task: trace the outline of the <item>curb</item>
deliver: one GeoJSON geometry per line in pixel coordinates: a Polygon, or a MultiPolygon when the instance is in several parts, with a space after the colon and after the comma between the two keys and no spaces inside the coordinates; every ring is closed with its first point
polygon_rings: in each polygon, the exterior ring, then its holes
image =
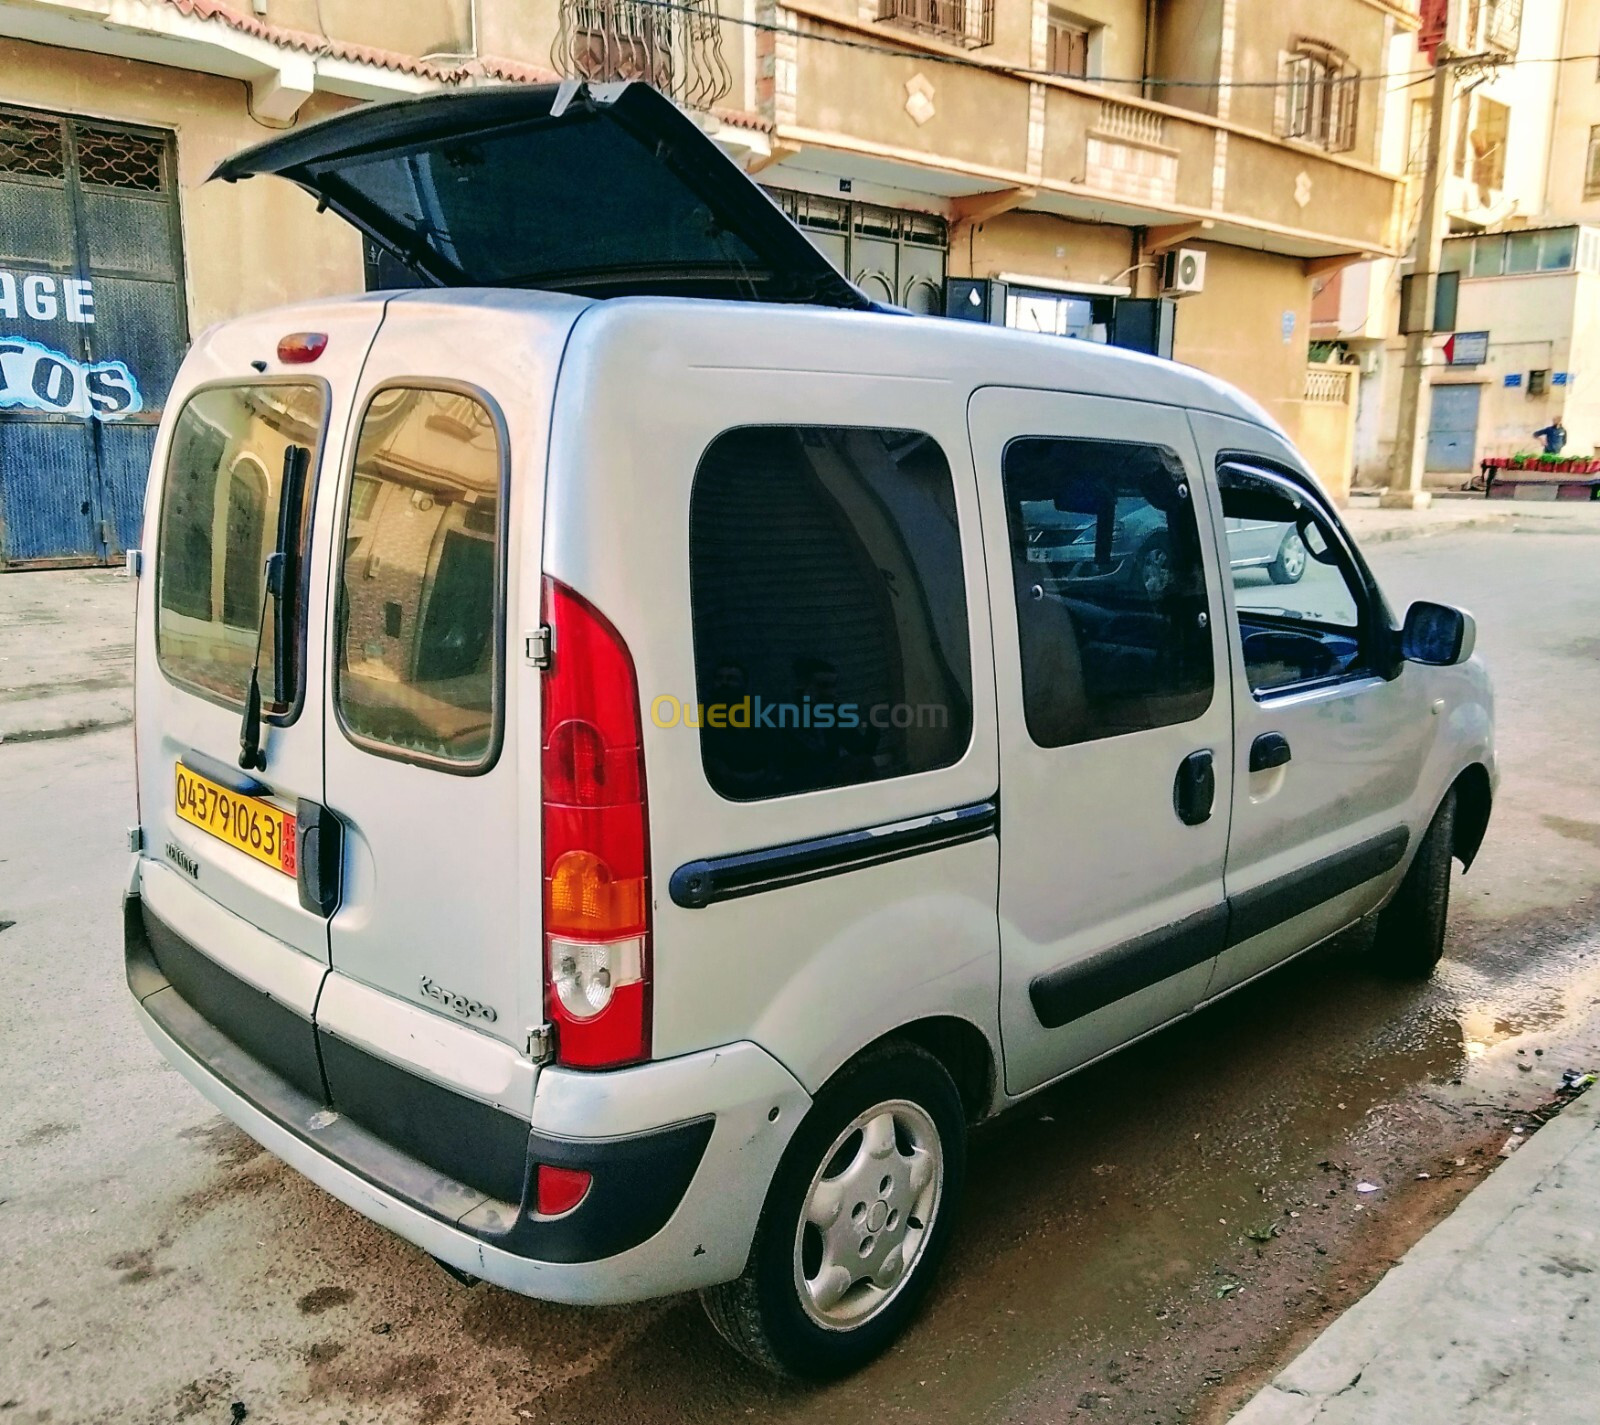
{"type": "Polygon", "coordinates": [[[1438,521],[1408,525],[1391,525],[1363,531],[1359,513],[1353,521],[1347,509],[1346,520],[1357,540],[1362,546],[1471,531],[1496,530],[1517,533],[1600,535],[1600,524],[1555,516],[1542,516],[1519,512],[1474,516],[1447,522],[1438,521]]]}
{"type": "Polygon", "coordinates": [[[1600,1127],[1600,1091],[1579,1096],[1465,1198],[1452,1214],[1416,1243],[1364,1298],[1346,1310],[1230,1421],[1230,1425],[1312,1425],[1332,1399],[1354,1388],[1386,1351],[1412,1342],[1414,1323],[1423,1318],[1430,1301],[1449,1293],[1458,1272],[1471,1264],[1490,1236],[1531,1203],[1552,1173],[1600,1127]]]}

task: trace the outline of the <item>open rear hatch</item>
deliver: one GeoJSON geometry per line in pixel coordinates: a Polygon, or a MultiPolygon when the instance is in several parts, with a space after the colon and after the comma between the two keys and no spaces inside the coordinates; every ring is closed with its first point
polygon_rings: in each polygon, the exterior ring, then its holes
{"type": "Polygon", "coordinates": [[[445,93],[356,109],[250,148],[220,164],[211,176],[231,182],[265,172],[289,178],[360,229],[426,285],[536,288],[595,297],[652,294],[799,303],[866,309],[875,304],[836,270],[760,189],[670,100],[644,84],[591,85],[570,82],[445,93]]]}

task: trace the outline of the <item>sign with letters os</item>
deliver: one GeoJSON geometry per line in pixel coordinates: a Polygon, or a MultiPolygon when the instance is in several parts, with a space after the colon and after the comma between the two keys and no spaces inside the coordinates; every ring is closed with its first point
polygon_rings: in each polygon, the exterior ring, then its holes
{"type": "MultiPolygon", "coordinates": [[[[117,420],[139,412],[145,405],[136,379],[124,361],[83,362],[46,344],[0,327],[0,410],[15,409],[101,420],[117,420]]],[[[95,322],[92,280],[44,273],[0,270],[0,323],[26,321],[91,326],[95,322]]]]}

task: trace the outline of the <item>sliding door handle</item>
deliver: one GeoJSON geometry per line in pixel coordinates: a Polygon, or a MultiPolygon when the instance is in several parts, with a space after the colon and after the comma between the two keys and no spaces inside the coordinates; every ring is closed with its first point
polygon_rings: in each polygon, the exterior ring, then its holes
{"type": "Polygon", "coordinates": [[[1252,745],[1249,762],[1249,772],[1254,773],[1274,769],[1285,765],[1290,762],[1292,755],[1289,742],[1283,734],[1276,732],[1268,732],[1257,736],[1252,745]]]}

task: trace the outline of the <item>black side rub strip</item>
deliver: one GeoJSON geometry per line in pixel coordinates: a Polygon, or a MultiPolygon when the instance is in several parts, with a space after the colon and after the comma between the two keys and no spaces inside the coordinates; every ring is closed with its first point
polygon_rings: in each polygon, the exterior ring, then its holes
{"type": "Polygon", "coordinates": [[[1106,949],[1085,960],[1036,977],[1030,984],[1030,999],[1042,1027],[1056,1029],[1164,979],[1212,959],[1225,947],[1229,917],[1227,905],[1219,903],[1168,926],[1106,949]]]}
{"type": "Polygon", "coordinates": [[[1339,852],[1229,899],[1230,917],[1228,946],[1238,944],[1388,871],[1400,863],[1409,843],[1409,830],[1402,826],[1339,852]]]}
{"type": "Polygon", "coordinates": [[[1105,949],[1084,960],[1037,976],[1029,985],[1030,999],[1041,1026],[1050,1030],[1061,1027],[1193,967],[1242,942],[1393,869],[1402,860],[1409,843],[1409,829],[1400,827],[1334,854],[1175,923],[1105,949]]]}
{"type": "Polygon", "coordinates": [[[997,799],[992,799],[913,819],[741,853],[689,862],[677,869],[668,882],[672,902],[683,908],[699,909],[720,901],[785,887],[968,842],[994,834],[998,824],[997,799]]]}

